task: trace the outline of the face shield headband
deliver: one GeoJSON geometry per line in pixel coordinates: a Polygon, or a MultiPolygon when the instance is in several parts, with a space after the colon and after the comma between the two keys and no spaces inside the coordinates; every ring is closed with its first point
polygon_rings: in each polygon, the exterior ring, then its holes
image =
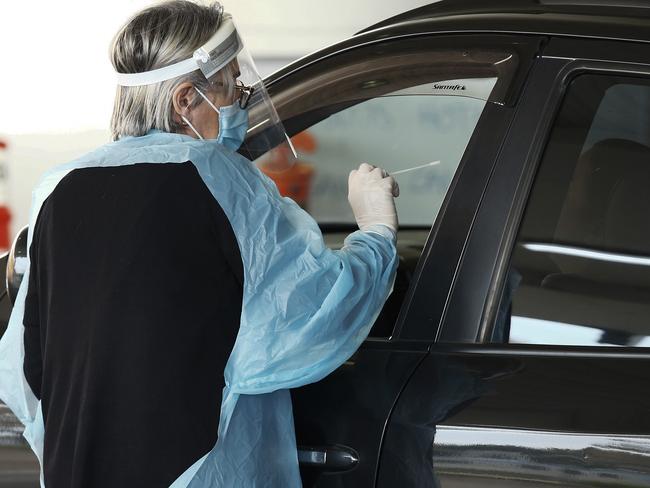
{"type": "Polygon", "coordinates": [[[116,73],[118,86],[143,86],[163,82],[192,72],[200,68],[207,80],[235,58],[242,49],[243,44],[230,17],[224,17],[220,26],[213,36],[202,46],[194,52],[192,58],[184,60],[162,68],[140,73],[116,73]]]}

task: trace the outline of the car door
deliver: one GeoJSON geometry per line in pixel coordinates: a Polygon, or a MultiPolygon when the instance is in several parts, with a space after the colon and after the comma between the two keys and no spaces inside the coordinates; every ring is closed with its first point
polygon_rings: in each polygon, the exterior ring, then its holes
{"type": "Polygon", "coordinates": [[[650,401],[646,391],[650,381],[650,293],[650,239],[647,222],[650,207],[650,59],[645,46],[629,42],[553,39],[543,52],[522,95],[520,105],[480,207],[440,327],[438,340],[402,392],[387,429],[380,462],[378,486],[502,487],[650,486],[650,401]]]}
{"type": "Polygon", "coordinates": [[[399,267],[394,291],[371,331],[371,336],[350,360],[324,380],[292,391],[296,431],[304,486],[368,487],[374,484],[379,450],[388,418],[397,397],[434,339],[436,317],[440,317],[474,215],[513,113],[519,89],[533,61],[541,40],[536,37],[447,35],[389,39],[356,45],[289,71],[290,75],[275,81],[269,88],[289,134],[312,139],[311,150],[299,156],[314,175],[310,196],[303,204],[319,223],[331,248],[342,247],[344,236],[357,228],[346,200],[348,172],[364,160],[383,167],[390,172],[440,161],[433,166],[396,176],[402,191],[397,203],[401,226],[398,236],[399,267]],[[452,199],[451,195],[462,195],[463,199],[452,199]]]}

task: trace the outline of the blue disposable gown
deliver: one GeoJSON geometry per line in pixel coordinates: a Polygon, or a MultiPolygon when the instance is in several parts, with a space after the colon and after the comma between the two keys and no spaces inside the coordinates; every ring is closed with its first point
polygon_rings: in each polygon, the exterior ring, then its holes
{"type": "MultiPolygon", "coordinates": [[[[273,182],[263,175],[253,163],[213,141],[199,141],[183,135],[152,131],[143,137],[126,137],[106,145],[72,162],[47,171],[33,192],[28,245],[42,204],[66,173],[78,168],[119,166],[140,163],[179,163],[191,161],[228,218],[238,242],[244,270],[243,301],[240,328],[224,373],[225,381],[221,408],[218,440],[212,450],[193,464],[173,483],[171,487],[300,487],[300,481],[289,389],[320,380],[346,361],[365,339],[383,304],[392,290],[397,262],[394,233],[385,226],[374,226],[371,232],[353,232],[339,252],[328,249],[314,220],[291,200],[280,196],[273,182]]],[[[42,464],[44,430],[41,406],[24,377],[23,315],[29,276],[28,264],[6,332],[0,341],[0,397],[25,426],[24,436],[42,464]]]]}

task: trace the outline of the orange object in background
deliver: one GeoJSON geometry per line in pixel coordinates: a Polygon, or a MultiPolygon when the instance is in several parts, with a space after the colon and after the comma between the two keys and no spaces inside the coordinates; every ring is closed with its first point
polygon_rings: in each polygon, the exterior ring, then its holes
{"type": "Polygon", "coordinates": [[[311,165],[298,161],[294,166],[289,169],[279,173],[271,172],[262,167],[262,171],[274,181],[281,195],[291,198],[303,208],[307,208],[314,170],[311,165]]]}
{"type": "Polygon", "coordinates": [[[7,143],[1,140],[0,141],[0,251],[6,251],[10,249],[11,245],[10,225],[12,216],[8,205],[7,178],[8,173],[7,168],[6,154],[7,150],[7,143]]]}
{"type": "Polygon", "coordinates": [[[11,213],[8,207],[4,205],[0,206],[0,250],[5,251],[9,250],[11,243],[10,233],[11,213]]]}
{"type": "MultiPolygon", "coordinates": [[[[307,209],[313,178],[315,171],[313,167],[310,163],[299,160],[292,166],[288,169],[283,169],[289,167],[288,158],[289,158],[288,149],[283,146],[272,151],[269,155],[269,159],[262,164],[260,168],[266,175],[274,181],[281,195],[291,198],[303,208],[307,209]]],[[[306,153],[312,153],[316,150],[317,146],[315,138],[305,130],[292,138],[292,142],[297,152],[301,154],[306,153]]]]}

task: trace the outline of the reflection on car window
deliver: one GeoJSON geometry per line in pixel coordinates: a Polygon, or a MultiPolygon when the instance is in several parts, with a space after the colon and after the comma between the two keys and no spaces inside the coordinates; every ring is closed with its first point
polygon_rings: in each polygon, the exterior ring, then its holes
{"type": "Polygon", "coordinates": [[[583,75],[576,78],[570,87],[554,128],[531,193],[512,258],[495,330],[495,340],[508,340],[513,343],[650,347],[650,227],[647,222],[650,209],[650,82],[640,79],[594,75],[583,75]]]}
{"type": "Polygon", "coordinates": [[[396,176],[402,193],[396,202],[401,225],[430,226],[435,218],[486,102],[480,98],[472,98],[472,93],[487,98],[495,82],[495,77],[486,79],[456,80],[452,83],[438,82],[367,100],[334,114],[298,135],[296,142],[302,164],[289,175],[269,173],[283,192],[298,201],[321,223],[354,223],[354,218],[347,201],[347,179],[349,172],[363,162],[368,162],[393,172],[440,160],[439,164],[396,176]],[[435,84],[444,94],[431,94],[435,84]]]}

